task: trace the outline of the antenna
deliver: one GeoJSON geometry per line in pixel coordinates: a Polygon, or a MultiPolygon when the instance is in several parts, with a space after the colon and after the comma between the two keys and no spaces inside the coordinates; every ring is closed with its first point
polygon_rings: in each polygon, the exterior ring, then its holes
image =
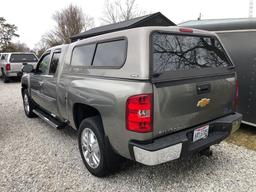
{"type": "Polygon", "coordinates": [[[253,0],[249,0],[249,18],[252,18],[253,16],[253,0]]]}

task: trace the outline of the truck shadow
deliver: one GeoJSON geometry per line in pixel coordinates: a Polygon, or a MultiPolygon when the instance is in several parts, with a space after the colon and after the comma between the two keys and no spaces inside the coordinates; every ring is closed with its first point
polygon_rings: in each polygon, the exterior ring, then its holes
{"type": "Polygon", "coordinates": [[[183,169],[187,171],[192,170],[195,168],[197,168],[200,163],[204,166],[208,166],[206,161],[211,161],[212,157],[201,156],[200,154],[192,156],[190,159],[180,159],[154,166],[148,166],[129,160],[124,160],[123,164],[121,167],[120,173],[121,172],[128,172],[132,170],[133,169],[148,169],[151,173],[153,170],[153,172],[161,174],[162,172],[161,170],[166,168],[167,167],[174,169],[183,169]]]}
{"type": "MultiPolygon", "coordinates": [[[[21,82],[21,78],[19,77],[12,77],[12,79],[11,77],[7,83],[4,84],[15,83],[20,83],[21,82]]],[[[4,83],[3,80],[2,76],[1,78],[0,76],[0,82],[1,80],[3,84],[4,83]]]]}
{"type": "Polygon", "coordinates": [[[217,151],[216,154],[211,157],[202,156],[196,155],[191,158],[192,159],[186,160],[178,160],[171,162],[155,166],[151,166],[151,167],[140,164],[135,162],[129,161],[124,162],[122,166],[121,170],[108,177],[108,182],[112,182],[117,179],[120,180],[123,176],[123,179],[131,178],[135,181],[134,184],[136,187],[136,180],[155,181],[153,182],[156,186],[156,190],[159,185],[174,185],[172,184],[180,185],[181,183],[186,184],[190,183],[190,180],[193,179],[197,180],[197,178],[203,175],[211,177],[215,175],[214,173],[219,171],[223,169],[222,164],[223,161],[230,161],[229,157],[222,154],[222,158],[220,159],[217,157],[218,153],[217,151]]]}
{"type": "Polygon", "coordinates": [[[58,130],[65,135],[71,137],[73,139],[77,140],[78,132],[78,131],[69,126],[63,129],[58,130]]]}

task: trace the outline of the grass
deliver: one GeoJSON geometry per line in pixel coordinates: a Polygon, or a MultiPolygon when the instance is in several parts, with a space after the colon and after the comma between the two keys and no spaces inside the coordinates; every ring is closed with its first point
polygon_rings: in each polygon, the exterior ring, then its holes
{"type": "Polygon", "coordinates": [[[240,146],[244,146],[244,147],[249,149],[254,150],[256,151],[256,127],[254,127],[242,124],[239,130],[237,131],[228,138],[227,139],[226,141],[229,143],[231,143],[240,146]]]}

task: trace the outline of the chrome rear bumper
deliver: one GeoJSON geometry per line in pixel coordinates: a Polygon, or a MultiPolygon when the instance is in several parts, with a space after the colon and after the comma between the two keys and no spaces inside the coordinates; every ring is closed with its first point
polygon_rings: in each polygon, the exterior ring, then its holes
{"type": "Polygon", "coordinates": [[[135,141],[130,142],[130,150],[132,158],[136,161],[146,165],[155,165],[160,164],[177,159],[182,158],[187,158],[193,155],[194,153],[199,152],[209,147],[222,141],[239,128],[242,120],[242,115],[237,113],[232,114],[207,123],[199,126],[184,130],[164,137],[158,138],[152,141],[147,142],[135,141]],[[193,134],[194,130],[206,124],[209,125],[209,134],[207,138],[203,139],[193,142],[193,134]]]}

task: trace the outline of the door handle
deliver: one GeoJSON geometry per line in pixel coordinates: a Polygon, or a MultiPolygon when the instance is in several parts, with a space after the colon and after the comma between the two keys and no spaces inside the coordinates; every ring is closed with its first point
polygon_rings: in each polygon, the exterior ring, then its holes
{"type": "Polygon", "coordinates": [[[197,85],[197,93],[200,94],[206,93],[210,92],[211,88],[211,85],[208,83],[205,84],[197,85]]]}

